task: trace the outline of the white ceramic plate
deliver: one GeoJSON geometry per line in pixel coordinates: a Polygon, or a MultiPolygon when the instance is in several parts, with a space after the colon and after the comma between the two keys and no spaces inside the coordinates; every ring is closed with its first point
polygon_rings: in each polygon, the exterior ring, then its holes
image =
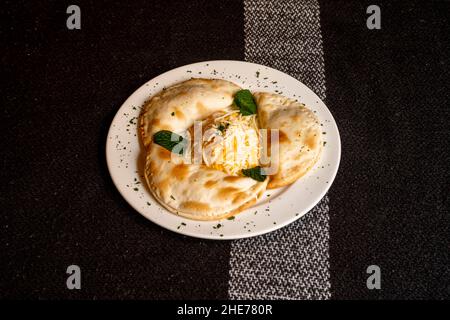
{"type": "Polygon", "coordinates": [[[120,193],[134,209],[153,222],[172,231],[194,237],[212,239],[235,239],[255,236],[276,230],[289,224],[298,219],[314,207],[326,193],[333,181],[339,166],[341,149],[338,129],[332,115],[321,99],[302,83],[290,76],[275,69],[252,63],[237,61],[207,61],[180,67],[167,72],[147,82],[131,95],[120,108],[112,123],[107,137],[106,154],[108,167],[113,181],[120,193]],[[138,132],[137,121],[141,108],[145,101],[164,88],[192,77],[215,78],[228,80],[253,91],[277,92],[291,98],[297,99],[315,112],[323,127],[325,145],[320,159],[313,169],[291,186],[266,191],[264,195],[255,206],[236,215],[233,220],[209,221],[194,221],[170,213],[155,200],[149,191],[143,177],[144,153],[138,132]]]}

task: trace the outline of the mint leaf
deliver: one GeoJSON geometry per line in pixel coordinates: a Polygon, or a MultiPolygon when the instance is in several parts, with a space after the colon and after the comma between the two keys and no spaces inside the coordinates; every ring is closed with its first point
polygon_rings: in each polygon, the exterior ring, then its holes
{"type": "Polygon", "coordinates": [[[181,136],[179,136],[179,135],[167,130],[163,130],[158,132],[153,135],[153,141],[157,144],[172,152],[182,155],[186,146],[187,142],[188,141],[181,136]]]}
{"type": "Polygon", "coordinates": [[[256,108],[257,110],[256,104],[252,95],[250,91],[248,90],[241,90],[236,93],[234,98],[234,102],[240,109],[241,114],[245,116],[256,114],[256,108]]]}
{"type": "Polygon", "coordinates": [[[267,176],[264,173],[263,169],[259,166],[256,166],[256,167],[249,169],[243,169],[242,172],[243,175],[251,178],[257,181],[264,182],[267,176]]]}

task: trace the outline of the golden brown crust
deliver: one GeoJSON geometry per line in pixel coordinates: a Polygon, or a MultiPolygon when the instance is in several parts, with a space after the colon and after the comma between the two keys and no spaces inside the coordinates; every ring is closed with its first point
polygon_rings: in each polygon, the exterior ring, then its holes
{"type": "MultiPolygon", "coordinates": [[[[291,184],[307,173],[319,159],[322,147],[322,136],[318,120],[314,113],[302,104],[277,94],[265,93],[256,93],[255,96],[258,107],[259,120],[262,128],[279,130],[279,162],[278,171],[271,176],[267,188],[272,189],[282,187],[291,184]]],[[[271,141],[268,141],[268,146],[270,150],[271,141]]]]}
{"type": "Polygon", "coordinates": [[[216,180],[207,180],[204,185],[206,189],[207,188],[212,188],[216,186],[219,182],[216,180]]]}
{"type": "Polygon", "coordinates": [[[274,189],[282,187],[287,186],[295,182],[302,177],[310,170],[312,169],[312,168],[320,157],[320,151],[315,161],[311,162],[310,166],[305,168],[294,167],[294,170],[292,170],[288,173],[286,174],[287,178],[281,179],[273,179],[273,180],[269,178],[269,183],[268,181],[267,189],[274,189]]]}
{"type": "Polygon", "coordinates": [[[185,180],[189,175],[189,166],[188,166],[184,164],[179,164],[172,168],[172,176],[177,180],[185,180]]]}
{"type": "Polygon", "coordinates": [[[201,212],[207,212],[211,210],[211,207],[206,203],[195,201],[185,201],[180,204],[180,209],[183,210],[189,210],[201,212]]]}
{"type": "Polygon", "coordinates": [[[225,187],[217,190],[216,197],[219,200],[224,200],[234,196],[234,194],[240,191],[240,189],[235,187],[225,187]]]}
{"type": "Polygon", "coordinates": [[[240,180],[241,178],[242,180],[242,177],[236,176],[228,176],[224,178],[225,183],[226,182],[230,182],[232,183],[240,180]]]}

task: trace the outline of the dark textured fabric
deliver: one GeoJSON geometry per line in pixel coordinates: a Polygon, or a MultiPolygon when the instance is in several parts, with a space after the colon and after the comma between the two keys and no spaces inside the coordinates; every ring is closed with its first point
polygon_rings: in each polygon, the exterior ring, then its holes
{"type": "Polygon", "coordinates": [[[13,1],[2,5],[2,63],[3,75],[2,96],[1,247],[0,296],[27,298],[227,298],[229,257],[229,242],[202,241],[177,235],[152,224],[133,210],[117,192],[109,177],[104,156],[107,130],[115,113],[128,96],[143,83],[165,71],[192,62],[216,59],[243,60],[243,7],[240,1],[227,2],[207,0],[194,2],[128,1],[123,2],[77,1],[81,9],[81,31],[66,30],[66,8],[71,2],[38,3],[13,1]],[[80,265],[82,272],[82,290],[66,290],[66,267],[71,264],[80,265]]]}
{"type": "MultiPolygon", "coordinates": [[[[274,232],[257,237],[233,241],[231,246],[230,267],[229,296],[233,299],[330,299],[329,234],[329,215],[328,196],[325,196],[311,211],[290,225],[274,232]]],[[[320,8],[317,0],[304,0],[300,2],[293,0],[281,0],[274,2],[270,0],[244,0],[245,56],[246,61],[263,64],[287,73],[303,82],[317,94],[321,99],[325,99],[325,73],[323,61],[323,50],[320,23],[320,8]]]]}
{"type": "MultiPolygon", "coordinates": [[[[105,163],[104,150],[107,130],[115,113],[127,97],[144,82],[174,67],[198,61],[217,59],[244,60],[244,22],[242,1],[142,1],[121,2],[77,1],[82,10],[82,30],[73,32],[66,29],[66,7],[73,2],[56,1],[49,3],[6,1],[0,9],[2,56],[1,117],[2,155],[0,202],[0,298],[71,298],[75,299],[128,298],[166,299],[228,298],[230,242],[202,241],[173,234],[147,221],[128,206],[112,184],[105,163]],[[82,268],[82,291],[66,290],[66,267],[75,263],[82,268]]],[[[329,194],[330,228],[330,268],[332,298],[448,298],[450,294],[449,256],[450,126],[449,22],[450,10],[448,1],[399,2],[378,1],[382,17],[381,30],[367,30],[366,23],[368,1],[319,1],[325,68],[326,101],[339,126],[342,143],[341,167],[329,194]],[[366,289],[366,267],[372,263],[381,267],[382,290],[366,289]]]]}
{"type": "Polygon", "coordinates": [[[327,104],[337,121],[342,141],[342,158],[339,172],[330,192],[330,247],[332,294],[334,298],[387,298],[391,299],[448,298],[450,294],[449,255],[449,212],[450,116],[450,48],[449,33],[450,2],[403,2],[381,1],[375,2],[381,7],[381,30],[367,30],[366,23],[368,2],[320,1],[326,72],[327,104]],[[378,265],[381,270],[381,290],[366,290],[366,267],[372,264],[378,265]]]}

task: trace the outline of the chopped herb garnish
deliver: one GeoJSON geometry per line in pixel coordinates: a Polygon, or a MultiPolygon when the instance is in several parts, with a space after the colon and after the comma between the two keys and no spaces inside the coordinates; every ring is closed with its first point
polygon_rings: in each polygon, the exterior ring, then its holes
{"type": "Polygon", "coordinates": [[[257,181],[264,182],[267,176],[264,174],[264,170],[259,166],[256,166],[256,167],[249,169],[244,169],[242,170],[242,174],[255,180],[257,181]]]}
{"type": "Polygon", "coordinates": [[[173,112],[172,111],[171,116],[174,116],[175,114],[175,112],[173,112]]]}
{"type": "Polygon", "coordinates": [[[260,72],[258,71],[256,71],[256,77],[259,78],[260,72]]]}
{"type": "Polygon", "coordinates": [[[162,130],[154,134],[153,137],[154,142],[159,145],[170,151],[181,155],[183,152],[187,143],[187,140],[180,136],[170,131],[166,130],[162,130]]]}
{"type": "Polygon", "coordinates": [[[151,206],[151,203],[147,202],[147,205],[150,206],[151,206]]]}
{"type": "Polygon", "coordinates": [[[232,217],[228,217],[227,220],[234,220],[235,218],[235,216],[230,216],[232,217]]]}
{"type": "Polygon", "coordinates": [[[182,222],[181,225],[186,226],[186,223],[182,222]]]}
{"type": "Polygon", "coordinates": [[[170,198],[174,200],[176,199],[171,195],[170,194],[170,198]]]}
{"type": "Polygon", "coordinates": [[[218,223],[220,224],[218,224],[215,226],[213,226],[214,229],[218,229],[222,227],[222,224],[218,223]]]}
{"type": "Polygon", "coordinates": [[[132,189],[135,191],[136,191],[140,190],[136,187],[132,189]]]}
{"type": "Polygon", "coordinates": [[[256,114],[256,108],[257,110],[256,104],[252,95],[250,91],[248,90],[241,90],[236,93],[234,98],[234,102],[240,109],[241,114],[245,116],[256,114]]]}
{"type": "Polygon", "coordinates": [[[220,124],[217,129],[223,133],[224,133],[224,131],[228,128],[229,124],[230,123],[226,123],[224,126],[224,124],[220,124]]]}

